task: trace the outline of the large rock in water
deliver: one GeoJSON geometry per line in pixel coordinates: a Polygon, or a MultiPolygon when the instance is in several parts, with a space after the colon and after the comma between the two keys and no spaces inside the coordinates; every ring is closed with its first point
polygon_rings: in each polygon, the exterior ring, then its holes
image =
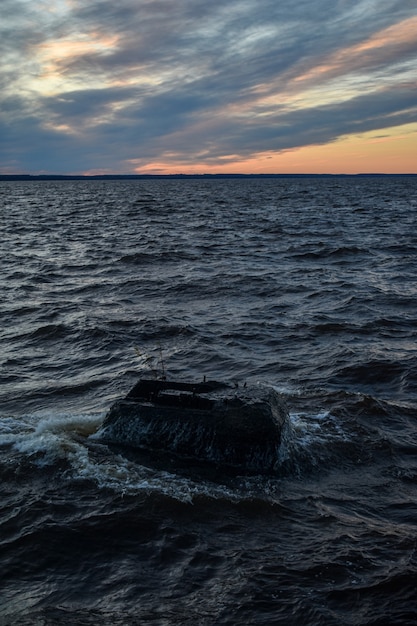
{"type": "Polygon", "coordinates": [[[273,389],[260,387],[242,388],[215,382],[192,383],[170,382],[163,380],[140,380],[124,399],[116,402],[111,408],[103,424],[102,438],[109,442],[146,450],[165,451],[179,456],[260,473],[273,472],[277,462],[283,424],[287,418],[287,411],[279,396],[273,389]]]}
{"type": "Polygon", "coordinates": [[[179,456],[260,473],[273,472],[277,462],[283,424],[287,417],[287,412],[279,396],[272,388],[250,387],[237,388],[233,386],[215,382],[192,383],[170,382],[163,380],[140,380],[124,399],[114,403],[104,421],[101,438],[109,442],[146,450],[165,451],[179,456]]]}

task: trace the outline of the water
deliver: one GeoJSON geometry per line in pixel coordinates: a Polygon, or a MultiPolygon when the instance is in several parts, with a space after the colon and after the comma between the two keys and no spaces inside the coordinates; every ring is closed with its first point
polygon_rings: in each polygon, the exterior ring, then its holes
{"type": "Polygon", "coordinates": [[[1,625],[111,624],[204,625],[376,625],[417,623],[417,437],[416,178],[383,178],[6,182],[0,183],[1,273],[0,476],[1,480],[0,555],[0,621],[1,625]],[[111,403],[124,395],[161,352],[169,376],[190,380],[210,378],[275,387],[289,407],[290,417],[274,476],[227,475],[218,469],[201,473],[191,464],[164,466],[109,448],[100,438],[100,426],[111,403]]]}

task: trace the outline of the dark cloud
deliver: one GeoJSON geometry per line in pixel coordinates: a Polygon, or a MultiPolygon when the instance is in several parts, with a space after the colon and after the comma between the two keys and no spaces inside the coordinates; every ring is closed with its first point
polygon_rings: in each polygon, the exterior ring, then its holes
{"type": "Polygon", "coordinates": [[[101,168],[126,172],[132,161],[168,161],[194,162],[203,153],[208,164],[233,153],[238,160],[265,151],[284,151],[301,146],[330,142],[345,134],[369,131],[416,121],[415,84],[411,68],[417,54],[417,42],[400,23],[415,16],[415,0],[363,0],[353,3],[349,0],[260,0],[256,3],[248,0],[177,0],[132,0],[53,3],[48,13],[47,4],[16,0],[2,0],[0,95],[0,117],[3,128],[0,167],[29,170],[78,171],[101,168]]]}

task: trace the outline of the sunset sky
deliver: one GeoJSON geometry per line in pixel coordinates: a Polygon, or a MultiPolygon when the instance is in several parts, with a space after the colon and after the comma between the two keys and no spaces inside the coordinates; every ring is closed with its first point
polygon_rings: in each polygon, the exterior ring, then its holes
{"type": "Polygon", "coordinates": [[[417,173],[417,0],[0,0],[0,173],[62,174],[185,173],[356,173],[360,172],[417,173]]]}

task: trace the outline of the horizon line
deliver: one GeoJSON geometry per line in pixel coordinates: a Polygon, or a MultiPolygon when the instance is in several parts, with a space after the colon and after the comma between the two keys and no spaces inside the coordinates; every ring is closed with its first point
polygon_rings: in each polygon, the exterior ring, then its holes
{"type": "Polygon", "coordinates": [[[416,177],[417,173],[408,172],[400,173],[365,172],[353,173],[248,173],[231,173],[199,173],[190,174],[182,173],[160,174],[156,173],[128,174],[54,174],[50,173],[46,174],[18,174],[0,173],[0,180],[81,180],[94,179],[99,180],[108,179],[150,179],[154,178],[175,179],[232,178],[318,178],[322,177],[331,178],[342,177],[346,178],[363,177],[416,177]]]}

